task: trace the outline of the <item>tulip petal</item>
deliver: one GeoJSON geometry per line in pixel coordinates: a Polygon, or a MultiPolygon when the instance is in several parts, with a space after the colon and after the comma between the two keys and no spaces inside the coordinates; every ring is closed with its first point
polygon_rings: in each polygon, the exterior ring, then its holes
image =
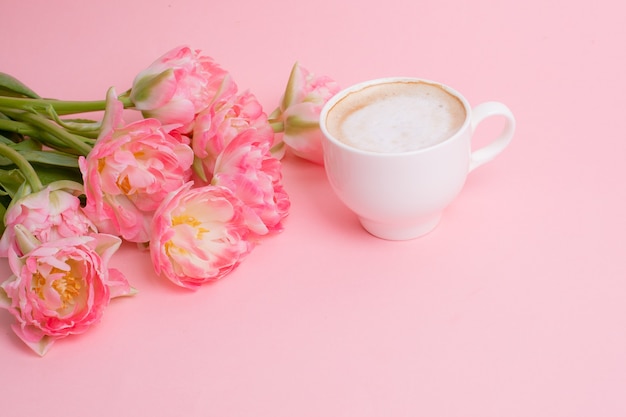
{"type": "Polygon", "coordinates": [[[49,350],[54,343],[55,339],[42,334],[33,330],[29,331],[22,327],[18,325],[12,325],[11,327],[16,335],[32,350],[40,356],[44,356],[49,350]]]}

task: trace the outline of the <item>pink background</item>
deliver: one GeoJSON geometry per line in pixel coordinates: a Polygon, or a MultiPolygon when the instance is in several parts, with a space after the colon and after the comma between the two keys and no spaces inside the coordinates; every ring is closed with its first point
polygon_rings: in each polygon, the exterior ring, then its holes
{"type": "MultiPolygon", "coordinates": [[[[211,56],[229,70],[241,89],[251,89],[270,113],[277,104],[294,60],[316,73],[332,76],[343,86],[382,76],[405,75],[439,80],[463,92],[473,105],[492,99],[506,102],[518,118],[518,130],[510,147],[495,160],[472,173],[460,197],[448,208],[439,227],[425,238],[407,242],[389,242],[370,237],[331,192],[322,168],[289,156],[284,162],[284,181],[293,203],[284,233],[263,241],[233,274],[192,294],[154,277],[148,256],[127,245],[113,260],[140,292],[135,298],[114,300],[101,323],[86,334],[58,342],[43,360],[28,350],[10,330],[11,316],[0,310],[0,384],[2,415],[15,417],[41,415],[89,416],[412,417],[610,417],[626,415],[626,137],[624,131],[626,80],[626,10],[620,0],[525,0],[389,0],[368,3],[355,0],[319,0],[309,5],[291,0],[191,1],[178,0],[122,1],[4,1],[0,31],[0,71],[13,74],[42,95],[66,99],[100,99],[109,86],[128,89],[136,73],[172,47],[187,43],[211,56]]],[[[486,125],[477,135],[477,143],[493,129],[486,125]]],[[[0,261],[0,274],[9,274],[5,259],[0,261]]]]}

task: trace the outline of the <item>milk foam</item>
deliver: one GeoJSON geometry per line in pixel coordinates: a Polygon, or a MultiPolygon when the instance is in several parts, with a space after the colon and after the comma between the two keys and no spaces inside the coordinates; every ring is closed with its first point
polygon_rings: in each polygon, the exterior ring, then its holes
{"type": "Polygon", "coordinates": [[[369,151],[388,153],[402,152],[418,150],[438,144],[455,134],[464,123],[466,116],[464,106],[460,100],[439,86],[423,82],[394,82],[370,86],[348,95],[337,103],[328,114],[326,125],[328,130],[334,137],[350,146],[369,151]]]}

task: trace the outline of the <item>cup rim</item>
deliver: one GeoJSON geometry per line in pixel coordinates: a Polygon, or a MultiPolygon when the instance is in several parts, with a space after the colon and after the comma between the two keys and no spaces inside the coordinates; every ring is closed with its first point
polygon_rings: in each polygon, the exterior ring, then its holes
{"type": "Polygon", "coordinates": [[[471,108],[466,98],[459,92],[455,89],[443,83],[423,78],[404,76],[393,76],[373,79],[357,83],[341,90],[334,95],[325,103],[320,112],[319,121],[319,127],[326,139],[335,145],[349,151],[366,155],[375,155],[379,157],[394,157],[424,153],[445,145],[462,134],[471,122],[471,108]],[[327,115],[337,103],[349,94],[359,91],[370,86],[391,83],[395,82],[419,82],[434,85],[453,95],[460,100],[464,107],[465,111],[465,120],[457,132],[440,142],[417,150],[393,152],[380,152],[361,149],[348,145],[334,137],[327,129],[326,124],[327,115]]]}

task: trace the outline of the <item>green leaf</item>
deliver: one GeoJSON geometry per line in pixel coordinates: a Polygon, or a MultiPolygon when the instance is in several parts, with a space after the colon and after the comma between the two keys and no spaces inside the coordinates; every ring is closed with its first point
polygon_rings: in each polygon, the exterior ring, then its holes
{"type": "Polygon", "coordinates": [[[55,181],[66,180],[70,180],[82,184],[82,176],[78,168],[74,169],[70,168],[32,163],[33,166],[41,182],[45,185],[55,181]]]}
{"type": "MultiPolygon", "coordinates": [[[[25,149],[18,152],[31,164],[39,164],[47,166],[78,169],[78,158],[77,156],[57,151],[49,150],[44,151],[35,149],[25,149]]],[[[0,167],[14,166],[14,163],[6,157],[0,156],[0,167]]]]}
{"type": "Polygon", "coordinates": [[[0,95],[19,97],[27,97],[37,99],[42,98],[24,84],[14,77],[8,74],[0,72],[0,95]]]}
{"type": "Polygon", "coordinates": [[[19,169],[12,169],[10,170],[0,170],[0,185],[7,195],[13,198],[21,186],[25,181],[24,177],[19,169]]]}
{"type": "MultiPolygon", "coordinates": [[[[64,180],[68,180],[83,184],[82,177],[79,169],[45,165],[41,165],[33,162],[32,164],[42,184],[46,185],[56,181],[64,180]]],[[[2,196],[8,196],[10,200],[14,198],[20,187],[25,182],[25,178],[19,169],[15,168],[11,169],[0,169],[0,204],[2,204],[2,196]]]]}
{"type": "Polygon", "coordinates": [[[37,141],[30,139],[26,139],[17,143],[12,143],[11,146],[16,150],[21,152],[22,151],[42,150],[42,144],[37,141]]]}
{"type": "Polygon", "coordinates": [[[1,133],[0,134],[0,142],[9,145],[15,143],[12,141],[1,133]]]}
{"type": "MultiPolygon", "coordinates": [[[[17,151],[21,154],[24,154],[24,152],[28,152],[36,150],[41,150],[41,146],[39,143],[29,139],[27,139],[17,143],[15,143],[4,137],[0,134],[0,143],[3,143],[8,146],[17,151]]],[[[11,160],[3,156],[0,156],[0,166],[10,166],[15,164],[11,160]]]]}
{"type": "Polygon", "coordinates": [[[71,168],[78,168],[78,158],[77,156],[55,151],[49,151],[31,150],[29,151],[22,151],[21,154],[30,162],[53,166],[71,168]]]}

